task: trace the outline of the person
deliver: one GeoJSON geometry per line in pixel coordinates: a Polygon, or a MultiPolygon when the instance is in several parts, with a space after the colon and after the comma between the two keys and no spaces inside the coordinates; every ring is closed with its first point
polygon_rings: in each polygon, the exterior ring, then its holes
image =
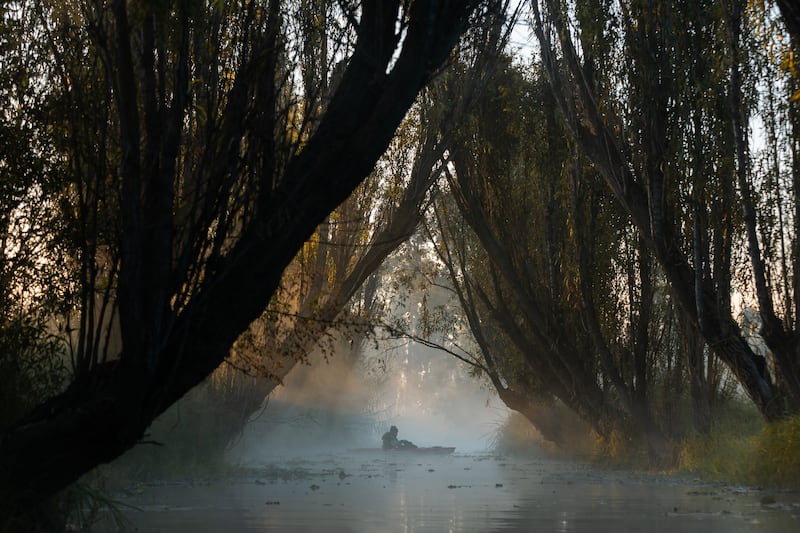
{"type": "Polygon", "coordinates": [[[398,428],[396,426],[392,425],[388,432],[384,433],[382,437],[382,446],[384,450],[395,449],[399,448],[399,441],[397,437],[398,432],[398,428]]]}
{"type": "Polygon", "coordinates": [[[418,447],[408,440],[398,440],[397,436],[398,434],[398,428],[392,424],[389,431],[384,434],[382,438],[384,450],[401,449],[414,449],[418,447]]]}

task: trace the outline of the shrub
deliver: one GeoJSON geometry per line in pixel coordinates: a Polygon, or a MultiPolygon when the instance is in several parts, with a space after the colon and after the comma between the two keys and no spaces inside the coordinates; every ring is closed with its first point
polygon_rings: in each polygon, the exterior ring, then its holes
{"type": "Polygon", "coordinates": [[[795,415],[778,422],[766,424],[755,440],[752,460],[751,473],[752,479],[759,484],[783,488],[800,488],[800,415],[795,415]]]}
{"type": "Polygon", "coordinates": [[[778,422],[767,424],[759,423],[757,428],[748,417],[724,417],[708,435],[694,435],[681,442],[679,454],[679,469],[712,479],[778,488],[800,488],[800,415],[795,415],[778,422]]]}
{"type": "Polygon", "coordinates": [[[640,438],[634,436],[630,433],[613,428],[607,436],[594,434],[592,457],[594,462],[608,466],[614,467],[637,468],[647,468],[648,462],[645,445],[640,438]]]}
{"type": "Polygon", "coordinates": [[[718,426],[711,433],[704,435],[697,434],[687,438],[680,444],[678,455],[679,470],[692,473],[705,478],[723,481],[748,483],[750,478],[749,459],[753,454],[755,447],[755,436],[751,434],[735,434],[718,426]]]}

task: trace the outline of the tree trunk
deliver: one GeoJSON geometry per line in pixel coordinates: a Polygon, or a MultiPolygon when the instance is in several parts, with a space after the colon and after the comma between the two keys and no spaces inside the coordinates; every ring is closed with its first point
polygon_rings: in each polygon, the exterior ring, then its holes
{"type": "Polygon", "coordinates": [[[563,17],[549,2],[551,20],[555,27],[564,61],[556,62],[555,52],[537,2],[531,2],[534,12],[534,30],[542,50],[543,62],[567,126],[580,146],[583,155],[589,158],[604,178],[610,189],[641,233],[645,243],[663,268],[673,294],[686,313],[699,328],[706,342],[720,359],[727,364],[766,419],[775,420],[785,415],[786,409],[783,392],[774,385],[764,358],[752,351],[729,311],[718,305],[727,299],[718,294],[710,281],[704,279],[700,287],[696,285],[695,270],[683,252],[676,234],[676,226],[671,214],[659,204],[665,200],[660,194],[664,168],[656,164],[650,166],[659,176],[641,176],[636,173],[636,165],[629,161],[630,147],[625,147],[611,123],[598,109],[599,96],[590,92],[578,60],[578,55],[563,17]],[[575,110],[574,100],[579,101],[580,113],[575,110]],[[568,70],[564,73],[560,65],[568,70]]]}
{"type": "Polygon", "coordinates": [[[554,406],[541,402],[534,401],[516,392],[506,388],[498,388],[498,396],[508,408],[520,413],[533,425],[545,440],[551,442],[560,449],[567,451],[574,450],[576,446],[576,441],[589,436],[591,431],[590,427],[572,412],[566,409],[558,409],[554,406]]]}
{"type": "MultiPolygon", "coordinates": [[[[367,2],[362,10],[357,46],[325,115],[304,148],[287,166],[281,185],[268,205],[260,206],[254,220],[240,231],[238,240],[216,265],[209,265],[202,283],[173,321],[167,337],[149,345],[156,353],[140,353],[125,344],[122,360],[100,366],[3,432],[0,438],[0,497],[7,510],[33,503],[59,491],[102,462],[113,459],[137,443],[152,420],[212,372],[222,362],[236,338],[259,316],[277,287],[284,268],[322,220],[368,175],[420,90],[449,54],[478,2],[420,2],[410,5],[401,53],[393,51],[397,10],[367,2]]],[[[120,291],[129,301],[127,314],[136,318],[135,294],[128,285],[137,273],[128,257],[129,276],[120,280],[120,291]]],[[[125,219],[124,233],[135,242],[142,223],[133,208],[125,219]]],[[[129,167],[123,171],[135,175],[135,168],[129,167]]],[[[131,192],[126,196],[131,201],[138,196],[131,192]]]]}
{"type": "Polygon", "coordinates": [[[704,350],[705,346],[695,326],[681,314],[680,321],[682,328],[683,347],[687,357],[687,366],[692,404],[692,418],[695,431],[702,434],[708,433],[711,428],[711,419],[710,392],[706,377],[704,350]]]}

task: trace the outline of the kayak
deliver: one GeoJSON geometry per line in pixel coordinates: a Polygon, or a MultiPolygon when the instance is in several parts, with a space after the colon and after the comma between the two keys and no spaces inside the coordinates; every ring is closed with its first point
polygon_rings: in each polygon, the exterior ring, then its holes
{"type": "Polygon", "coordinates": [[[424,454],[450,454],[455,451],[455,447],[432,446],[434,447],[398,448],[385,450],[382,448],[360,448],[352,449],[351,452],[366,453],[389,452],[415,453],[424,454]]]}

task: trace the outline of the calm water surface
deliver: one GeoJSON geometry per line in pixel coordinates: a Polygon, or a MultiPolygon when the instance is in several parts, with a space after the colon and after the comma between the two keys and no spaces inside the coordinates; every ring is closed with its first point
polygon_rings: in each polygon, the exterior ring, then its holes
{"type": "MultiPolygon", "coordinates": [[[[146,532],[252,532],[263,531],[310,532],[527,531],[558,532],[715,532],[758,531],[777,532],[800,531],[800,494],[762,491],[696,481],[678,477],[605,470],[583,464],[542,459],[523,460],[481,455],[418,456],[395,453],[366,453],[295,459],[278,457],[266,464],[249,467],[233,477],[136,485],[117,497],[127,508],[128,530],[146,532]]],[[[117,531],[107,518],[98,524],[97,531],[117,531]]]]}

